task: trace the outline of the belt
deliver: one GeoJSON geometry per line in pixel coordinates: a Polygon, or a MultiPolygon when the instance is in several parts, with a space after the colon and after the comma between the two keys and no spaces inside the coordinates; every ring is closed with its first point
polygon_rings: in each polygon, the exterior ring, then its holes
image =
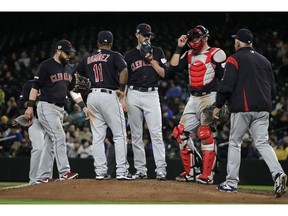
{"type": "Polygon", "coordinates": [[[91,90],[90,88],[90,93],[93,92],[101,92],[111,94],[113,93],[113,91],[108,89],[92,88],[91,90]]]}
{"type": "Polygon", "coordinates": [[[137,90],[141,92],[149,92],[153,91],[158,90],[158,87],[141,87],[133,86],[129,86],[129,89],[137,90]]]}
{"type": "Polygon", "coordinates": [[[54,103],[56,102],[45,101],[48,103],[53,104],[59,107],[63,108],[65,106],[65,102],[64,104],[62,103],[54,103]]]}
{"type": "Polygon", "coordinates": [[[206,95],[210,94],[212,92],[209,91],[205,91],[207,92],[190,92],[192,96],[200,97],[206,95]]]}

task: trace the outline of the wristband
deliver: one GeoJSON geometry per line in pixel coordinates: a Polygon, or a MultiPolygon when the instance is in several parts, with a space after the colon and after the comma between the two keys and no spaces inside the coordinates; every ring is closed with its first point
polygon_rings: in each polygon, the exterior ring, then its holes
{"type": "Polygon", "coordinates": [[[121,92],[124,92],[125,90],[126,84],[120,84],[120,88],[119,88],[121,92]]]}
{"type": "Polygon", "coordinates": [[[78,105],[81,109],[81,110],[85,107],[86,107],[85,103],[82,101],[78,103],[78,105]]]}
{"type": "Polygon", "coordinates": [[[182,47],[177,46],[175,50],[174,54],[181,54],[182,50],[182,47]]]}
{"type": "Polygon", "coordinates": [[[33,100],[29,100],[27,104],[27,107],[34,107],[35,105],[35,101],[33,100]]]}

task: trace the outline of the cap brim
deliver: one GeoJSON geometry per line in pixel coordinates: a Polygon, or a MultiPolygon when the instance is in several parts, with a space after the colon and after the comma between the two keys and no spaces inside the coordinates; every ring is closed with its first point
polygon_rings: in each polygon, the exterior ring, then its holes
{"type": "MultiPolygon", "coordinates": [[[[65,50],[65,52],[78,52],[73,48],[69,48],[71,49],[65,50]]],[[[63,51],[64,51],[64,50],[63,49],[63,51]]]]}
{"type": "Polygon", "coordinates": [[[138,32],[138,34],[145,35],[156,35],[152,32],[148,32],[142,33],[144,32],[138,32]]]}

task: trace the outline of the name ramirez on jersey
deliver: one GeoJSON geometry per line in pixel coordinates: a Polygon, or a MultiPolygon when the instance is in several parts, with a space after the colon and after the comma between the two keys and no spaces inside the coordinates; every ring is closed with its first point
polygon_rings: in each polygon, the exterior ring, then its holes
{"type": "Polygon", "coordinates": [[[105,62],[107,62],[109,57],[110,57],[110,54],[107,54],[99,53],[88,57],[87,60],[87,64],[89,64],[100,61],[105,62]]]}

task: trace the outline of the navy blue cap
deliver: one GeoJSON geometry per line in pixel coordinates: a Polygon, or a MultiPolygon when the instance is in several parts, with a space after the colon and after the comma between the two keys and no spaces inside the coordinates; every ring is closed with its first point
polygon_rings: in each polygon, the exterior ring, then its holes
{"type": "Polygon", "coordinates": [[[56,44],[56,49],[59,50],[60,50],[67,53],[73,52],[77,52],[76,51],[72,46],[71,42],[67,41],[69,40],[61,39],[63,40],[59,40],[56,44]]]}
{"type": "Polygon", "coordinates": [[[140,23],[142,24],[137,25],[136,30],[137,33],[144,35],[156,35],[152,32],[151,27],[151,26],[145,23],[140,23]]]}
{"type": "Polygon", "coordinates": [[[113,43],[113,34],[109,31],[101,31],[100,33],[99,31],[98,38],[98,43],[102,44],[105,43],[113,43]]]}
{"type": "Polygon", "coordinates": [[[253,42],[253,35],[251,31],[245,28],[242,28],[238,30],[236,34],[237,35],[232,35],[231,37],[245,43],[250,44],[253,42]]]}

